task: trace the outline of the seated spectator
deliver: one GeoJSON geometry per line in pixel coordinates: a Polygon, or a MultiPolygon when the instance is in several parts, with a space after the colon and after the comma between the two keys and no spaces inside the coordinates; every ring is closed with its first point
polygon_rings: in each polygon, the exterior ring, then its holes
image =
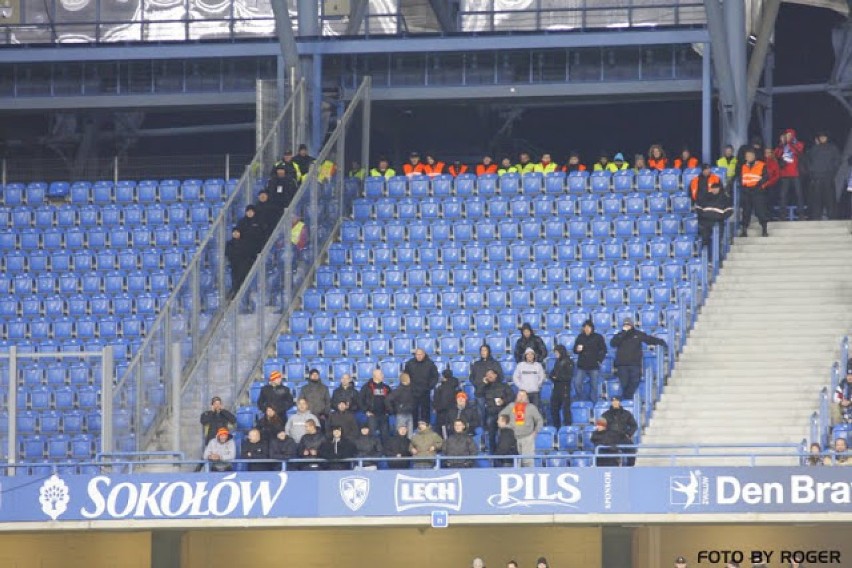
{"type": "Polygon", "coordinates": [[[274,408],[269,406],[263,416],[256,423],[255,428],[259,430],[262,439],[268,443],[273,439],[277,437],[278,433],[285,430],[286,425],[283,419],[276,413],[274,408]]]}
{"type": "Polygon", "coordinates": [[[505,157],[501,159],[500,166],[497,173],[501,176],[508,173],[518,173],[518,169],[517,166],[512,165],[510,157],[505,157]]]}
{"type": "Polygon", "coordinates": [[[359,410],[358,401],[359,395],[350,375],[345,373],[340,378],[338,387],[334,389],[331,398],[331,408],[337,408],[340,401],[347,402],[347,407],[350,411],[355,412],[359,410]]]}
{"type": "Polygon", "coordinates": [[[556,163],[552,161],[551,153],[542,153],[541,159],[539,163],[535,165],[535,172],[546,174],[551,173],[557,171],[558,167],[556,163]]]}
{"type": "Polygon", "coordinates": [[[662,146],[658,144],[654,144],[649,148],[647,164],[650,169],[660,171],[666,169],[668,166],[668,160],[662,146]]]}
{"type": "Polygon", "coordinates": [[[330,414],[327,421],[328,434],[329,438],[334,427],[340,427],[343,432],[343,437],[352,442],[358,435],[358,425],[355,413],[351,411],[345,401],[340,401],[335,411],[330,414]]]}
{"type": "MultiPolygon", "coordinates": [[[[515,433],[519,454],[523,456],[533,456],[535,452],[535,436],[540,432],[544,425],[543,417],[537,407],[529,401],[528,394],[521,389],[517,395],[514,403],[509,405],[501,411],[502,415],[508,416],[515,433]]],[[[521,460],[521,467],[533,467],[533,459],[527,458],[521,460]]]]}
{"type": "Polygon", "coordinates": [[[606,150],[602,150],[599,154],[598,160],[593,166],[593,171],[609,171],[609,154],[606,150]]]}
{"type": "Polygon", "coordinates": [[[648,169],[646,163],[645,156],[641,154],[636,154],[634,157],[634,164],[633,169],[635,173],[639,173],[643,171],[648,169]]]}
{"type": "Polygon", "coordinates": [[[595,420],[595,431],[592,433],[591,440],[595,447],[597,456],[595,465],[605,467],[617,467],[621,464],[618,456],[620,452],[618,445],[623,443],[623,435],[620,433],[608,428],[608,424],[606,419],[602,417],[595,420]]]}
{"type": "Polygon", "coordinates": [[[474,463],[473,459],[478,453],[477,447],[472,435],[462,420],[458,419],[453,422],[452,428],[452,433],[444,443],[443,454],[449,457],[455,457],[460,456],[470,458],[459,460],[445,460],[444,465],[449,468],[468,468],[473,467],[474,463]]]}
{"type": "MultiPolygon", "coordinates": [[[[436,433],[432,429],[429,423],[425,420],[419,420],[417,432],[411,437],[410,444],[410,449],[411,455],[417,458],[424,458],[435,457],[441,449],[443,445],[443,439],[436,433]]],[[[434,468],[435,462],[431,460],[418,460],[413,463],[413,468],[434,468]]]]}
{"type": "Polygon", "coordinates": [[[230,299],[234,297],[240,289],[254,262],[255,256],[250,249],[250,245],[247,241],[243,240],[241,232],[236,226],[232,230],[232,238],[226,242],[225,255],[230,267],[231,277],[231,287],[228,298],[230,299]]]}
{"type": "MultiPolygon", "coordinates": [[[[310,418],[304,424],[304,432],[298,445],[298,455],[300,459],[306,459],[319,460],[320,455],[319,452],[322,445],[325,440],[324,436],[319,432],[318,421],[314,418],[310,418]]],[[[322,464],[318,461],[302,463],[300,469],[305,470],[317,470],[322,469],[322,464]]]]}
{"type": "Polygon", "coordinates": [[[394,169],[390,168],[388,159],[384,157],[381,157],[376,168],[371,169],[370,175],[374,177],[382,177],[386,179],[396,176],[396,172],[394,169]]]}
{"type": "Polygon", "coordinates": [[[424,164],[420,160],[420,156],[418,152],[410,152],[408,163],[404,164],[402,168],[404,175],[410,177],[416,175],[421,175],[425,174],[424,164]]]}
{"type": "Polygon", "coordinates": [[[486,568],[485,564],[482,558],[477,557],[472,560],[472,564],[471,568],[486,568]]]}
{"type": "MultiPolygon", "coordinates": [[[[618,434],[621,438],[619,444],[626,445],[634,445],[633,437],[638,429],[638,426],[634,417],[631,412],[625,409],[622,405],[621,396],[611,396],[611,407],[603,413],[602,417],[607,421],[608,429],[618,434]]],[[[633,466],[635,462],[634,456],[637,451],[633,448],[621,448],[620,453],[629,457],[622,458],[622,465],[629,467],[633,466]]]]}
{"type": "Polygon", "coordinates": [[[293,255],[296,260],[303,260],[300,254],[304,251],[308,244],[308,231],[307,226],[300,216],[294,213],[291,218],[290,241],[290,245],[292,248],[293,255]]]}
{"type": "Polygon", "coordinates": [[[476,167],[475,172],[477,176],[485,175],[490,174],[496,174],[498,170],[497,164],[493,162],[493,159],[491,155],[486,154],[482,159],[482,160],[476,167]]]}
{"type": "Polygon", "coordinates": [[[248,471],[270,471],[274,468],[274,464],[266,463],[257,463],[257,460],[270,460],[267,442],[261,437],[261,433],[259,429],[253,428],[248,433],[246,440],[242,441],[240,459],[245,460],[249,460],[247,467],[248,471]]]}
{"type": "Polygon", "coordinates": [[[424,173],[430,177],[434,177],[445,173],[446,166],[444,162],[437,160],[432,153],[427,153],[425,158],[426,162],[424,166],[424,173]]]}
{"type": "Polygon", "coordinates": [[[673,166],[676,169],[693,169],[698,167],[699,163],[698,159],[692,155],[688,147],[684,146],[680,156],[674,159],[673,166]]]}
{"type": "MultiPolygon", "coordinates": [[[[356,457],[361,458],[380,458],[383,454],[383,450],[381,440],[372,432],[367,424],[360,426],[360,432],[354,441],[356,448],[356,457]]],[[[377,462],[373,461],[363,461],[361,464],[362,469],[377,469],[377,462]]]]}
{"type": "MultiPolygon", "coordinates": [[[[493,447],[491,454],[497,456],[514,456],[518,455],[518,448],[515,433],[510,424],[510,415],[500,414],[497,419],[498,431],[496,443],[493,447]]],[[[501,459],[494,461],[494,467],[514,467],[514,459],[501,459]]]]}
{"type": "Polygon", "coordinates": [[[383,440],[387,440],[389,433],[389,427],[387,413],[387,398],[391,393],[391,389],[384,382],[384,375],[380,369],[374,369],[371,380],[365,384],[361,391],[360,408],[366,412],[369,426],[371,431],[378,432],[383,440]]]}
{"type": "Polygon", "coordinates": [[[460,161],[456,160],[448,169],[448,174],[455,178],[460,175],[468,172],[468,166],[464,164],[460,161]]]}
{"type": "Polygon", "coordinates": [[[211,440],[216,437],[218,431],[223,428],[227,429],[231,426],[236,424],[236,417],[229,411],[223,408],[221,398],[215,395],[211,401],[211,408],[201,414],[200,421],[204,430],[204,436],[205,446],[211,440]]]}
{"type": "Polygon", "coordinates": [[[849,452],[846,438],[841,437],[835,439],[834,442],[833,451],[824,458],[825,465],[852,466],[852,456],[849,452]]]}
{"type": "Polygon", "coordinates": [[[211,471],[219,472],[232,471],[233,467],[231,462],[236,458],[236,447],[228,428],[220,428],[216,433],[216,437],[209,441],[204,451],[203,458],[210,462],[210,467],[211,471]]]}
{"type": "Polygon", "coordinates": [[[517,340],[513,352],[516,364],[525,360],[525,353],[530,347],[535,355],[535,361],[542,363],[547,356],[548,351],[543,341],[540,336],[536,335],[530,323],[526,322],[520,327],[521,335],[517,340]]]}
{"type": "Polygon", "coordinates": [[[267,407],[272,406],[278,416],[286,416],[287,412],[293,407],[294,403],[293,397],[289,387],[283,384],[283,374],[279,370],[274,370],[270,372],[268,379],[269,383],[263,386],[260,393],[257,404],[259,411],[265,413],[267,407]]]}
{"type": "MultiPolygon", "coordinates": [[[[397,428],[397,433],[389,437],[383,445],[384,449],[384,456],[391,458],[408,458],[412,456],[411,449],[411,443],[408,430],[404,424],[397,428]]],[[[408,469],[411,464],[409,460],[391,460],[386,461],[390,469],[408,469]]]]}
{"type": "Polygon", "coordinates": [[[331,410],[331,406],[329,388],[321,381],[320,372],[316,369],[310,369],[307,383],[302,386],[300,392],[300,397],[306,399],[310,412],[320,420],[320,424],[324,425],[327,418],[331,410]]]}
{"type": "Polygon", "coordinates": [[[364,177],[366,177],[366,169],[362,166],[360,162],[356,160],[351,160],[350,167],[346,177],[354,178],[363,181],[364,177]]]}
{"type": "Polygon", "coordinates": [[[356,457],[357,451],[355,444],[350,440],[343,436],[343,429],[340,425],[336,425],[331,428],[331,437],[323,442],[319,452],[320,457],[328,461],[328,469],[333,470],[348,470],[352,468],[352,462],[346,461],[356,457]]]}
{"type": "Polygon", "coordinates": [[[396,425],[398,426],[402,424],[406,425],[410,432],[413,428],[413,414],[415,401],[410,378],[408,373],[404,372],[400,374],[400,383],[390,394],[387,398],[388,411],[395,416],[396,425]]]}
{"type": "Polygon", "coordinates": [[[542,365],[536,359],[536,354],[532,347],[528,347],[524,354],[525,359],[516,365],[513,376],[513,384],[520,390],[526,391],[529,397],[530,402],[539,408],[540,404],[540,390],[546,378],[546,374],[542,365]]]}
{"type": "Polygon", "coordinates": [[[613,158],[613,162],[608,165],[607,170],[613,173],[620,171],[624,171],[629,169],[629,164],[624,158],[624,154],[620,152],[615,154],[613,158]]]}
{"type": "Polygon", "coordinates": [[[689,190],[689,194],[694,204],[697,201],[699,194],[707,190],[710,185],[721,183],[721,179],[713,172],[710,164],[704,163],[701,168],[701,173],[690,181],[689,190]]]}
{"type": "Polygon", "coordinates": [[[316,427],[320,424],[319,420],[314,414],[310,412],[307,400],[300,396],[297,405],[297,412],[288,419],[286,423],[285,430],[289,436],[293,438],[298,445],[307,431],[307,422],[312,421],[316,427]]]}
{"type": "Polygon", "coordinates": [[[446,369],[442,372],[441,381],[435,390],[432,403],[434,409],[436,413],[438,427],[440,428],[449,423],[451,419],[452,412],[456,406],[456,395],[460,389],[460,385],[458,379],[453,376],[450,369],[446,369]]]}
{"type": "Polygon", "coordinates": [[[283,430],[278,433],[276,437],[269,442],[269,458],[285,462],[298,456],[298,448],[296,442],[283,430]]]}
{"type": "Polygon", "coordinates": [[[569,157],[566,164],[562,167],[562,171],[569,174],[576,171],[579,172],[586,171],[586,165],[582,164],[580,159],[580,155],[577,151],[572,151],[569,155],[569,157]]]}
{"type": "Polygon", "coordinates": [[[473,434],[480,425],[480,418],[478,410],[474,405],[468,406],[468,399],[466,393],[462,392],[457,392],[455,397],[456,403],[455,408],[449,414],[449,418],[442,426],[442,433],[445,438],[450,436],[454,430],[454,423],[459,420],[463,422],[466,430],[469,434],[473,434]]]}
{"type": "Polygon", "coordinates": [[[815,442],[810,444],[809,449],[809,454],[806,460],[806,465],[811,466],[820,466],[824,464],[824,457],[822,454],[822,449],[820,444],[815,442]]]}
{"type": "Polygon", "coordinates": [[[846,376],[840,380],[834,392],[833,399],[834,403],[831,408],[831,412],[832,424],[848,423],[852,423],[852,359],[847,360],[846,376]]]}
{"type": "Polygon", "coordinates": [[[695,207],[698,218],[698,226],[703,246],[708,247],[712,245],[713,228],[718,225],[722,231],[725,220],[733,214],[732,202],[729,194],[723,187],[718,177],[715,181],[711,181],[705,190],[698,190],[695,207]]]}
{"type": "Polygon", "coordinates": [[[529,173],[535,172],[535,164],[531,161],[531,157],[529,152],[524,151],[519,153],[519,161],[516,165],[517,172],[523,175],[529,173]]]}

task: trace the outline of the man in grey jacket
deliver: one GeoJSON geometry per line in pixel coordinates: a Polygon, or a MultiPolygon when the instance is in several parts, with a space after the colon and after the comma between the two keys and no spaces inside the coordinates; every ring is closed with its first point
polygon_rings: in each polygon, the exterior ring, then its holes
{"type": "Polygon", "coordinates": [[[316,426],[320,424],[319,420],[314,414],[310,412],[308,402],[305,398],[299,397],[297,404],[297,413],[291,416],[287,421],[285,427],[285,431],[298,445],[306,432],[306,424],[308,420],[312,420],[316,426]]]}
{"type": "Polygon", "coordinates": [[[309,411],[321,420],[320,422],[324,429],[327,418],[331,411],[331,399],[328,387],[321,381],[320,374],[317,369],[311,369],[308,378],[308,382],[301,388],[300,397],[307,399],[309,411]]]}
{"type": "MultiPolygon", "coordinates": [[[[525,456],[533,456],[535,452],[535,438],[544,425],[544,421],[537,407],[530,402],[526,391],[520,390],[517,395],[515,403],[509,405],[501,411],[501,415],[509,416],[509,422],[515,433],[519,454],[525,456]]],[[[529,458],[521,460],[521,467],[532,467],[534,460],[529,458]]]]}

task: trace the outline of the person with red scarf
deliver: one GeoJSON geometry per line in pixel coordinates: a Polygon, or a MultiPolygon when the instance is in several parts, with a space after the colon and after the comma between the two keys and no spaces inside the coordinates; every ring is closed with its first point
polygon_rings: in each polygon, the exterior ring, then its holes
{"type": "MultiPolygon", "coordinates": [[[[510,404],[503,409],[500,414],[508,416],[517,440],[518,453],[523,456],[533,456],[535,452],[535,438],[544,426],[544,421],[541,414],[536,406],[529,402],[527,391],[519,390],[514,404],[510,404]]],[[[521,467],[533,467],[533,459],[527,458],[521,460],[521,467]]]]}
{"type": "Polygon", "coordinates": [[[799,162],[804,150],[804,144],[797,140],[795,129],[787,129],[780,136],[779,143],[774,152],[780,168],[780,202],[782,219],[787,213],[787,209],[791,188],[795,193],[797,204],[797,214],[799,219],[803,219],[805,211],[803,193],[800,179],[799,162]]]}

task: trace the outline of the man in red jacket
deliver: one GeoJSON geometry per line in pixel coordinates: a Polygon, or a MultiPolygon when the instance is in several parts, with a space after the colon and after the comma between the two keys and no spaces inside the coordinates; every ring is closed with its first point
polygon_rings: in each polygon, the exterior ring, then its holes
{"type": "Polygon", "coordinates": [[[804,144],[797,140],[795,129],[787,129],[781,134],[778,146],[775,149],[774,153],[780,167],[780,201],[782,218],[787,215],[789,192],[791,188],[795,191],[797,203],[797,214],[800,219],[804,219],[804,201],[799,174],[799,162],[804,150],[804,144]]]}
{"type": "MultiPolygon", "coordinates": [[[[775,151],[771,148],[763,148],[763,161],[766,165],[766,183],[764,184],[766,188],[766,203],[768,206],[769,219],[773,221],[778,221],[779,219],[775,212],[778,205],[778,182],[781,178],[781,166],[778,165],[778,160],[775,159],[775,151]]],[[[781,211],[781,221],[786,215],[786,211],[781,211]]]]}

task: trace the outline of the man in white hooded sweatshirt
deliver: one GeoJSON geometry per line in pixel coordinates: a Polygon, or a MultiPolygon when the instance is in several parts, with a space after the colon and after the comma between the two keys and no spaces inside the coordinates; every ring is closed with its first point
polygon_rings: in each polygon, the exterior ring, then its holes
{"type": "Polygon", "coordinates": [[[536,361],[536,356],[535,351],[531,348],[527,348],[524,354],[524,361],[517,364],[513,375],[513,384],[520,390],[526,391],[530,402],[538,408],[540,405],[540,389],[546,378],[546,374],[542,364],[536,361]]]}

